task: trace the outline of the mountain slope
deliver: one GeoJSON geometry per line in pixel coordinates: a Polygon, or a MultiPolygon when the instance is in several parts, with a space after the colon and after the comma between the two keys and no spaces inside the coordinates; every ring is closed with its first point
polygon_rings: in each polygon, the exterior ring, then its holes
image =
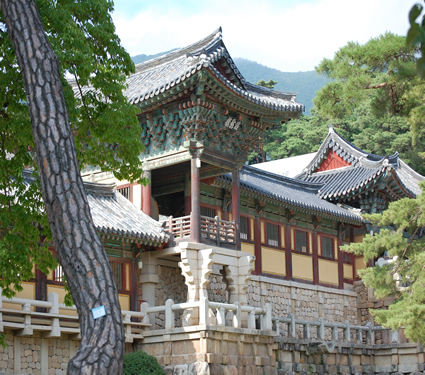
{"type": "Polygon", "coordinates": [[[316,92],[324,86],[328,80],[326,77],[320,75],[314,71],[300,72],[292,72],[290,73],[267,67],[259,63],[242,58],[235,58],[234,61],[236,65],[244,77],[250,82],[255,83],[263,79],[267,81],[271,79],[278,82],[275,86],[275,90],[294,93],[297,93],[297,102],[304,104],[306,108],[305,115],[310,115],[310,111],[313,105],[312,101],[316,92]]]}

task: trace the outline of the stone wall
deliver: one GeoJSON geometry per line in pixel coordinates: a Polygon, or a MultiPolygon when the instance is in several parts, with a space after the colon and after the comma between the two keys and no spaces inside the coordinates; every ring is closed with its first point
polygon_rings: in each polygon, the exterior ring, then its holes
{"type": "MultiPolygon", "coordinates": [[[[343,322],[347,320],[352,324],[358,324],[357,309],[357,294],[353,291],[336,289],[314,285],[312,285],[260,276],[252,276],[247,288],[247,301],[248,305],[256,307],[262,307],[267,303],[272,304],[272,316],[285,317],[290,313],[294,314],[298,318],[308,320],[316,320],[323,317],[326,321],[343,322]]],[[[210,282],[208,288],[208,296],[209,300],[217,302],[229,302],[229,294],[227,286],[227,281],[220,269],[216,269],[210,276],[210,282]]]]}
{"type": "Polygon", "coordinates": [[[71,356],[76,352],[79,342],[64,338],[46,339],[41,338],[40,332],[35,332],[33,336],[29,337],[23,337],[15,336],[13,331],[7,330],[4,333],[7,346],[4,348],[0,345],[0,375],[18,375],[22,374],[45,375],[65,375],[67,364],[71,356]]]}
{"type": "Polygon", "coordinates": [[[424,373],[424,351],[422,346],[417,344],[364,345],[358,344],[340,343],[330,352],[321,352],[314,351],[316,348],[307,342],[302,340],[281,339],[279,343],[276,359],[277,359],[277,375],[321,374],[345,374],[349,375],[366,374],[383,374],[390,375],[413,374],[418,375],[424,373]],[[313,348],[312,353],[309,348],[313,348]]]}

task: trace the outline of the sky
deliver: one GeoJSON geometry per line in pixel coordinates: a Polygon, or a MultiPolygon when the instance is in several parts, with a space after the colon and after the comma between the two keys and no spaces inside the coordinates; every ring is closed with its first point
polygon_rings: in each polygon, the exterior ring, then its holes
{"type": "Polygon", "coordinates": [[[141,54],[149,55],[187,46],[205,37],[221,26],[223,31],[223,40],[232,58],[242,57],[285,72],[310,71],[324,58],[332,58],[336,52],[350,41],[355,41],[362,44],[388,31],[405,36],[408,28],[408,13],[410,8],[420,0],[236,0],[114,0],[115,9],[112,15],[120,41],[132,57],[141,54]]]}

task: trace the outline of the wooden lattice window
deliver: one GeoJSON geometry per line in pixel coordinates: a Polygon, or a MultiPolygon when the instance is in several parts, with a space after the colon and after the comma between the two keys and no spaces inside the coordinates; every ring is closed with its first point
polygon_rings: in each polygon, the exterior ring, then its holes
{"type": "Polygon", "coordinates": [[[63,269],[61,265],[58,265],[54,271],[53,274],[53,281],[59,282],[63,282],[64,280],[64,276],[63,269]]]}
{"type": "Polygon", "coordinates": [[[130,200],[130,188],[132,187],[128,186],[127,187],[119,188],[117,188],[117,191],[123,195],[126,199],[130,200]]]}
{"type": "Polygon", "coordinates": [[[205,216],[207,217],[214,218],[216,216],[215,211],[215,209],[213,208],[201,206],[200,208],[200,212],[201,216],[205,216]]]}
{"type": "Polygon", "coordinates": [[[307,232],[298,230],[295,230],[295,250],[301,252],[307,253],[308,251],[308,236],[307,232]]]}
{"type": "Polygon", "coordinates": [[[110,262],[112,270],[118,290],[122,290],[123,288],[124,270],[123,263],[114,262],[110,262]]]}
{"type": "Polygon", "coordinates": [[[334,242],[332,238],[324,236],[321,236],[321,255],[326,258],[333,259],[334,257],[334,249],[333,242],[334,242]]]}
{"type": "Polygon", "coordinates": [[[267,244],[271,246],[279,246],[279,226],[271,223],[266,223],[266,236],[267,244]]]}
{"type": "Polygon", "coordinates": [[[249,236],[249,218],[247,217],[241,216],[240,219],[240,238],[244,240],[248,240],[249,236]]]}

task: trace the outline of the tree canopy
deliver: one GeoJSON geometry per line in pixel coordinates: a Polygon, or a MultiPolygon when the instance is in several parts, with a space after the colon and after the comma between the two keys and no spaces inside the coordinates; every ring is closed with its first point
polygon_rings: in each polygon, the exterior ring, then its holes
{"type": "Polygon", "coordinates": [[[387,33],[363,45],[351,42],[336,52],[334,59],[324,59],[317,68],[318,73],[327,75],[329,79],[328,83],[316,93],[315,104],[310,117],[304,116],[300,119],[282,125],[276,129],[270,130],[264,135],[264,151],[273,159],[294,156],[309,152],[316,151],[327,132],[328,125],[332,124],[344,138],[368,152],[381,155],[390,155],[397,151],[403,160],[420,173],[425,174],[425,169],[422,154],[425,149],[424,121],[425,117],[425,82],[416,75],[416,65],[418,48],[406,45],[406,38],[387,33]]]}
{"type": "MultiPolygon", "coordinates": [[[[78,2],[70,0],[37,0],[36,3],[49,41],[60,62],[60,70],[65,98],[77,151],[80,169],[90,165],[112,172],[120,179],[137,180],[141,175],[141,164],[138,157],[143,148],[140,140],[136,109],[128,103],[123,94],[125,75],[134,71],[134,66],[129,55],[120,44],[111,17],[113,2],[109,0],[78,2]],[[82,94],[77,99],[74,95],[73,87],[82,94]],[[82,86],[91,86],[92,90],[82,90],[82,86]]],[[[55,265],[48,249],[51,238],[37,179],[30,186],[26,185],[23,175],[24,168],[37,169],[31,125],[21,72],[2,14],[0,14],[0,66],[2,73],[0,79],[0,228],[2,235],[0,239],[0,286],[7,297],[20,289],[20,281],[34,277],[32,261],[44,272],[55,265]]]]}
{"type": "Polygon", "coordinates": [[[389,306],[388,310],[371,310],[379,324],[396,329],[404,327],[406,336],[413,341],[425,343],[425,327],[423,323],[425,316],[425,275],[424,271],[425,259],[425,237],[423,237],[425,224],[425,194],[424,192],[416,199],[407,198],[391,203],[388,209],[381,214],[364,215],[379,233],[367,235],[362,243],[353,243],[341,249],[364,257],[366,262],[382,257],[390,260],[381,266],[369,267],[359,272],[362,279],[368,287],[373,287],[376,298],[383,298],[389,296],[395,297],[395,302],[389,306]]]}
{"type": "Polygon", "coordinates": [[[407,37],[407,41],[408,45],[414,46],[418,46],[420,49],[421,57],[417,61],[417,69],[418,73],[421,78],[425,78],[425,14],[422,14],[424,7],[420,4],[415,4],[412,8],[409,13],[409,19],[410,27],[408,31],[407,37]],[[419,17],[420,21],[417,22],[419,17]]]}

